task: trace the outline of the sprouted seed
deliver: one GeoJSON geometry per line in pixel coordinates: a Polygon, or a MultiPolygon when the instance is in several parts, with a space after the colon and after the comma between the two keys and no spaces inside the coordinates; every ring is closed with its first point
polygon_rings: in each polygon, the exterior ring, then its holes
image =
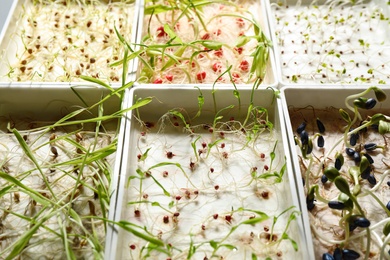
{"type": "Polygon", "coordinates": [[[264,33],[260,22],[262,18],[259,11],[261,6],[255,1],[240,1],[242,0],[197,3],[190,1],[179,3],[173,0],[168,1],[160,1],[146,2],[145,7],[144,30],[139,50],[134,53],[140,60],[139,81],[156,84],[187,83],[238,83],[251,83],[255,82],[259,84],[265,80],[268,66],[269,50],[271,43],[264,33]],[[230,67],[232,67],[229,73],[222,74],[230,67]]]}
{"type": "Polygon", "coordinates": [[[9,71],[2,71],[1,79],[8,81],[58,82],[81,81],[80,76],[86,75],[110,82],[118,82],[122,71],[122,66],[110,66],[115,61],[111,61],[112,57],[123,57],[123,49],[120,42],[116,36],[114,28],[127,38],[131,36],[132,22],[135,6],[134,1],[112,1],[108,2],[103,0],[90,1],[82,0],[78,1],[64,0],[66,5],[61,4],[61,1],[27,0],[21,13],[18,22],[18,28],[12,35],[10,42],[18,45],[16,53],[6,50],[1,56],[2,66],[9,68],[9,71]]]}
{"type": "MultiPolygon", "coordinates": [[[[240,115],[230,119],[232,114],[236,115],[239,110],[229,107],[214,117],[204,116],[194,119],[193,115],[183,108],[177,108],[161,115],[158,120],[154,120],[154,127],[148,130],[148,135],[142,136],[136,133],[130,147],[136,147],[136,153],[143,154],[148,149],[148,157],[143,161],[139,161],[134,154],[129,156],[129,164],[127,172],[128,183],[124,188],[125,194],[122,207],[121,219],[136,229],[137,232],[130,232],[120,229],[118,249],[127,248],[128,250],[119,250],[116,257],[122,259],[198,259],[211,258],[226,259],[232,258],[243,259],[248,256],[255,255],[260,259],[269,257],[287,258],[301,254],[299,240],[295,231],[297,227],[296,217],[299,213],[284,196],[290,190],[285,178],[286,164],[278,130],[273,128],[267,110],[261,107],[254,107],[247,116],[240,115]],[[191,125],[192,131],[182,124],[178,127],[171,123],[180,120],[191,125]],[[266,239],[262,238],[263,226],[269,226],[266,239]],[[139,210],[142,217],[138,218],[131,213],[135,210],[139,210]],[[135,249],[129,250],[128,244],[138,245],[135,249]],[[147,177],[144,173],[149,171],[154,178],[147,177]],[[150,244],[156,238],[160,244],[150,244]],[[149,194],[147,198],[142,197],[143,192],[149,194]]],[[[145,122],[150,122],[147,114],[138,113],[133,120],[135,132],[143,131],[145,122]]]]}
{"type": "MultiPolygon", "coordinates": [[[[275,26],[274,30],[275,40],[278,45],[280,59],[282,67],[281,76],[283,81],[294,84],[321,84],[332,83],[355,84],[385,84],[388,80],[388,68],[390,57],[388,50],[390,46],[386,33],[388,29],[389,15],[387,11],[388,6],[383,2],[355,0],[331,0],[320,2],[316,1],[300,2],[293,6],[289,6],[287,1],[271,1],[271,16],[275,26]]],[[[366,104],[368,108],[375,104],[371,101],[366,104]]]]}
{"type": "Polygon", "coordinates": [[[301,128],[300,138],[296,138],[296,142],[306,199],[306,206],[309,212],[316,258],[331,259],[385,259],[388,253],[387,234],[386,226],[389,222],[389,204],[390,190],[386,182],[390,172],[385,158],[389,157],[389,151],[383,143],[387,144],[389,128],[384,127],[380,133],[377,126],[379,121],[383,126],[390,122],[389,109],[376,110],[371,106],[365,106],[368,99],[364,96],[373,91],[376,97],[384,95],[381,102],[385,100],[384,92],[375,87],[371,87],[359,93],[346,97],[345,101],[354,100],[353,105],[347,108],[352,112],[351,117],[346,115],[345,110],[332,107],[321,109],[305,108],[290,108],[289,113],[293,129],[301,128]],[[307,151],[307,140],[305,132],[318,134],[320,130],[316,123],[318,116],[326,129],[326,134],[322,135],[326,141],[322,149],[313,149],[309,155],[307,151]],[[301,126],[303,117],[307,123],[304,131],[301,126]]]}

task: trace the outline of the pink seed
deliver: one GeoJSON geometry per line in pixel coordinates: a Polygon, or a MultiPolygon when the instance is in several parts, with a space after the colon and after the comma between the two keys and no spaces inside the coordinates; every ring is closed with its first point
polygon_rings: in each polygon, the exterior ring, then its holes
{"type": "Polygon", "coordinates": [[[167,33],[165,31],[163,26],[159,26],[161,27],[158,27],[156,31],[157,33],[157,37],[163,37],[167,36],[167,33]]]}
{"type": "Polygon", "coordinates": [[[172,81],[173,79],[173,75],[169,74],[164,77],[169,81],[172,81]]]}
{"type": "Polygon", "coordinates": [[[162,84],[163,80],[160,78],[158,78],[154,80],[153,83],[156,84],[162,84]]]}
{"type": "Polygon", "coordinates": [[[245,60],[244,60],[240,63],[239,67],[243,72],[247,72],[249,69],[249,62],[245,60]]]}
{"type": "Polygon", "coordinates": [[[217,62],[213,64],[212,69],[214,72],[221,72],[222,66],[221,62],[217,62]]]}
{"type": "Polygon", "coordinates": [[[206,72],[202,71],[203,72],[198,72],[196,76],[198,81],[202,82],[206,77],[206,72]]]}

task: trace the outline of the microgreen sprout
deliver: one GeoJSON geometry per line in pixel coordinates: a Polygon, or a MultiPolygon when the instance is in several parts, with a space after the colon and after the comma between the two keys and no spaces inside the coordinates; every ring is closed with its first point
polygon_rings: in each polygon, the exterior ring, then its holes
{"type": "MultiPolygon", "coordinates": [[[[378,238],[378,228],[382,220],[388,217],[388,209],[386,208],[387,192],[381,193],[378,189],[387,190],[383,186],[383,179],[388,178],[388,166],[382,161],[388,156],[386,130],[380,132],[378,128],[379,121],[386,125],[390,118],[386,115],[377,111],[376,104],[387,99],[384,91],[377,87],[370,87],[356,94],[345,97],[345,109],[339,108],[315,109],[316,113],[310,116],[312,109],[301,109],[294,111],[290,110],[290,117],[297,121],[293,123],[299,137],[295,136],[296,143],[300,150],[300,163],[305,187],[306,205],[308,210],[313,217],[310,224],[315,225],[319,219],[324,219],[323,227],[317,230],[312,229],[313,237],[320,245],[316,251],[316,255],[323,255],[327,257],[326,253],[333,250],[329,245],[339,248],[341,253],[354,258],[362,256],[367,259],[373,254],[383,253],[387,245],[383,243],[377,244],[372,241],[378,238]],[[326,145],[315,147],[308,154],[309,140],[319,136],[322,126],[318,126],[318,115],[322,116],[321,122],[326,129],[323,135],[326,145]],[[331,224],[333,229],[343,234],[340,238],[327,233],[331,224]],[[366,97],[370,94],[374,94],[375,98],[366,97]],[[306,120],[302,123],[302,115],[306,120]],[[364,243],[360,244],[362,238],[364,243]]],[[[384,241],[381,237],[379,241],[384,241]]]]}

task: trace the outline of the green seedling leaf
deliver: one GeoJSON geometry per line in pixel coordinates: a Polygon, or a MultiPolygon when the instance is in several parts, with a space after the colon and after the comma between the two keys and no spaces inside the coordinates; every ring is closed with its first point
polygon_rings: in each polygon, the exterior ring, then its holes
{"type": "Polygon", "coordinates": [[[344,110],[340,108],[339,111],[340,114],[343,119],[348,123],[352,122],[351,121],[351,119],[348,113],[344,110]]]}
{"type": "Polygon", "coordinates": [[[155,4],[157,5],[147,5],[144,10],[144,15],[149,15],[163,13],[168,11],[176,9],[172,6],[166,5],[155,4]]]}
{"type": "Polygon", "coordinates": [[[388,236],[390,233],[390,221],[386,223],[383,228],[383,234],[386,236],[388,236]]]}
{"type": "Polygon", "coordinates": [[[386,134],[390,132],[390,122],[387,122],[383,120],[381,120],[380,119],[379,124],[378,130],[381,135],[382,135],[386,134]]]}
{"type": "Polygon", "coordinates": [[[237,47],[241,47],[248,43],[251,39],[250,37],[243,35],[244,36],[239,36],[237,40],[237,42],[235,46],[237,47]]]}
{"type": "Polygon", "coordinates": [[[13,248],[9,255],[4,259],[7,260],[11,260],[17,257],[25,248],[29,242],[32,237],[36,232],[48,218],[47,216],[40,221],[35,223],[32,223],[32,228],[29,230],[25,232],[21,236],[13,246],[13,248]]]}
{"type": "Polygon", "coordinates": [[[296,241],[289,237],[287,233],[285,231],[282,235],[282,239],[285,240],[289,240],[291,243],[295,251],[298,251],[299,247],[298,249],[298,243],[297,245],[296,241]]]}
{"type": "Polygon", "coordinates": [[[253,253],[252,252],[251,259],[254,260],[258,260],[257,256],[253,253]]]}
{"type": "Polygon", "coordinates": [[[175,39],[172,41],[175,41],[179,43],[183,43],[183,42],[169,25],[170,24],[164,24],[164,30],[168,35],[171,39],[175,39]]]}
{"type": "Polygon", "coordinates": [[[381,89],[377,87],[372,87],[371,89],[373,90],[378,101],[381,102],[385,101],[387,97],[386,96],[385,92],[381,89]]]}
{"type": "MultiPolygon", "coordinates": [[[[51,202],[45,197],[39,193],[32,189],[26,186],[21,182],[12,176],[2,172],[0,172],[0,178],[5,180],[13,184],[21,189],[21,191],[27,194],[34,200],[44,206],[50,206],[51,204],[51,202]]],[[[8,186],[1,191],[2,192],[4,192],[6,188],[8,190],[9,188],[7,187],[11,187],[13,186],[8,186]]]]}
{"type": "Polygon", "coordinates": [[[158,182],[153,175],[150,175],[150,176],[161,189],[163,190],[164,194],[165,195],[169,197],[170,195],[170,193],[162,186],[164,185],[160,185],[162,184],[158,182]]]}
{"type": "Polygon", "coordinates": [[[210,245],[213,249],[217,249],[218,245],[218,243],[216,241],[212,240],[208,243],[210,243],[210,245]]]}
{"type": "Polygon", "coordinates": [[[222,48],[223,43],[215,41],[208,40],[204,40],[202,41],[198,41],[200,44],[206,48],[213,50],[218,50],[222,48]]]}
{"type": "Polygon", "coordinates": [[[241,224],[248,225],[253,225],[264,221],[268,219],[269,219],[269,215],[268,217],[265,213],[264,215],[259,217],[251,218],[242,222],[241,223],[241,224]]]}
{"type": "Polygon", "coordinates": [[[204,104],[204,97],[201,91],[200,90],[199,88],[200,95],[198,97],[198,111],[196,115],[195,114],[195,118],[200,116],[201,114],[202,109],[204,104]]]}
{"type": "Polygon", "coordinates": [[[174,110],[169,110],[169,114],[171,114],[181,119],[184,124],[186,128],[189,128],[189,126],[186,120],[181,112],[174,110]]]}
{"type": "Polygon", "coordinates": [[[114,223],[123,229],[144,240],[148,242],[157,246],[164,246],[164,243],[160,240],[145,234],[131,227],[131,223],[130,223],[126,221],[121,221],[114,223]]]}
{"type": "Polygon", "coordinates": [[[99,79],[89,76],[83,75],[81,75],[80,78],[87,81],[97,84],[106,88],[110,90],[110,91],[114,91],[114,89],[109,85],[103,81],[99,79]]]}
{"type": "Polygon", "coordinates": [[[149,147],[141,156],[139,160],[140,161],[145,161],[146,157],[147,159],[148,153],[149,152],[151,148],[149,147]]]}
{"type": "Polygon", "coordinates": [[[340,174],[338,170],[334,167],[333,166],[329,166],[325,169],[324,173],[327,178],[331,181],[333,182],[334,181],[336,177],[340,176],[340,174]]]}
{"type": "Polygon", "coordinates": [[[341,192],[347,194],[345,195],[351,196],[351,194],[348,182],[341,176],[337,176],[334,180],[334,182],[336,186],[341,192]]]}

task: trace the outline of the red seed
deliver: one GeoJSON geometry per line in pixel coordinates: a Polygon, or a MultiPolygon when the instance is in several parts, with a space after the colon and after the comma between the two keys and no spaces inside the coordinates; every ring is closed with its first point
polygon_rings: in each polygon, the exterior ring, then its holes
{"type": "Polygon", "coordinates": [[[216,190],[220,189],[219,188],[219,185],[215,185],[214,188],[216,190]]]}
{"type": "Polygon", "coordinates": [[[206,148],[207,145],[206,142],[202,142],[202,147],[205,148],[206,148]]]}
{"type": "Polygon", "coordinates": [[[221,143],[220,147],[223,148],[225,148],[225,143],[221,143]]]}
{"type": "Polygon", "coordinates": [[[167,36],[167,33],[165,31],[163,26],[159,26],[161,27],[157,28],[156,33],[157,31],[157,37],[163,37],[167,36]]]}
{"type": "Polygon", "coordinates": [[[209,33],[205,33],[201,38],[202,40],[206,40],[210,39],[210,34],[209,33]]]}
{"type": "Polygon", "coordinates": [[[215,219],[219,218],[218,217],[218,214],[214,214],[213,217],[215,219]]]}
{"type": "Polygon", "coordinates": [[[169,216],[164,216],[163,218],[163,222],[166,224],[170,223],[169,222],[169,216]]]}
{"type": "Polygon", "coordinates": [[[180,197],[182,196],[178,195],[174,198],[178,201],[182,198],[180,197]]]}
{"type": "Polygon", "coordinates": [[[213,64],[212,69],[214,72],[221,72],[222,66],[221,62],[217,62],[213,64]]]}
{"type": "Polygon", "coordinates": [[[270,168],[266,165],[264,165],[264,170],[268,171],[267,170],[270,168]]]}
{"type": "Polygon", "coordinates": [[[261,153],[260,156],[261,159],[264,159],[265,158],[265,154],[263,153],[261,153]]]}
{"type": "Polygon", "coordinates": [[[218,50],[216,50],[214,51],[214,55],[218,57],[222,57],[223,55],[223,49],[222,48],[218,50]]]}
{"type": "Polygon", "coordinates": [[[174,155],[175,156],[176,155],[171,152],[169,150],[166,154],[168,159],[172,159],[174,155]]]}
{"type": "Polygon", "coordinates": [[[213,33],[218,36],[221,35],[221,30],[220,29],[216,29],[218,30],[213,33]]]}
{"type": "Polygon", "coordinates": [[[177,217],[181,214],[179,212],[175,212],[173,216],[176,217],[177,217]]]}
{"type": "Polygon", "coordinates": [[[243,48],[244,47],[236,47],[233,49],[239,53],[237,54],[242,54],[243,48]]]}
{"type": "Polygon", "coordinates": [[[137,247],[133,244],[129,246],[131,250],[135,250],[136,248],[137,247]]]}
{"type": "Polygon", "coordinates": [[[153,83],[156,84],[162,84],[163,80],[160,78],[158,78],[154,80],[153,83]]]}
{"type": "Polygon", "coordinates": [[[210,168],[210,172],[213,173],[214,172],[214,168],[210,168]]]}
{"type": "Polygon", "coordinates": [[[140,160],[142,156],[143,155],[139,154],[137,156],[138,160],[140,160]]]}
{"type": "Polygon", "coordinates": [[[140,210],[135,210],[134,213],[135,217],[140,217],[141,215],[141,214],[140,210]]]}
{"type": "Polygon", "coordinates": [[[162,175],[163,173],[163,177],[168,177],[168,172],[167,171],[163,171],[162,175]]]}
{"type": "Polygon", "coordinates": [[[227,159],[228,157],[228,153],[227,152],[223,152],[222,154],[223,158],[227,159]]]}
{"type": "Polygon", "coordinates": [[[202,230],[205,230],[206,229],[205,225],[203,225],[201,226],[202,230]]]}
{"type": "Polygon", "coordinates": [[[206,72],[202,71],[203,72],[198,72],[196,76],[198,81],[202,82],[206,77],[206,72]]]}
{"type": "Polygon", "coordinates": [[[173,75],[169,74],[164,77],[169,81],[172,81],[173,79],[173,75]]]}
{"type": "Polygon", "coordinates": [[[239,25],[237,26],[241,28],[245,26],[245,22],[244,19],[240,18],[237,18],[236,20],[236,24],[239,25]]]}
{"type": "Polygon", "coordinates": [[[243,72],[247,72],[249,69],[249,62],[245,60],[244,60],[240,63],[239,67],[243,72]]]}
{"type": "Polygon", "coordinates": [[[226,221],[230,223],[231,223],[232,219],[232,216],[230,215],[226,215],[225,218],[226,221]]]}
{"type": "Polygon", "coordinates": [[[199,193],[198,189],[197,191],[196,189],[194,192],[195,195],[198,195],[199,193]]]}

